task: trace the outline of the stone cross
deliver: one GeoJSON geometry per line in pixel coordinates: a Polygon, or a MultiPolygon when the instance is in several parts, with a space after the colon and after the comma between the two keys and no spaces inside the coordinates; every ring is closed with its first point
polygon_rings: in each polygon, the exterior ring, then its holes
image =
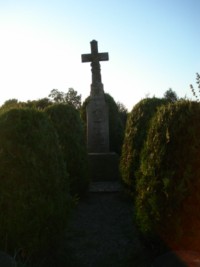
{"type": "Polygon", "coordinates": [[[89,172],[90,176],[93,181],[108,181],[119,178],[118,167],[118,156],[114,153],[110,152],[109,137],[109,108],[106,102],[103,86],[101,79],[100,61],[108,61],[108,53],[99,53],[97,41],[94,40],[90,42],[91,48],[91,54],[82,54],[82,62],[91,62],[92,80],[90,95],[86,109],[87,116],[87,144],[88,154],[89,172]]]}
{"type": "Polygon", "coordinates": [[[101,82],[101,72],[100,65],[99,61],[108,61],[109,59],[108,53],[98,53],[98,44],[96,40],[94,40],[90,42],[91,48],[91,54],[83,54],[82,57],[82,61],[83,63],[87,62],[91,62],[92,80],[92,84],[102,83],[101,82]]]}
{"type": "Polygon", "coordinates": [[[109,152],[109,126],[108,107],[105,101],[105,97],[104,93],[103,86],[101,79],[100,61],[104,61],[108,60],[108,53],[98,53],[97,41],[94,40],[90,42],[91,46],[91,54],[82,54],[82,62],[91,62],[92,72],[92,80],[89,103],[86,108],[87,116],[87,145],[89,153],[105,153],[109,152]]]}

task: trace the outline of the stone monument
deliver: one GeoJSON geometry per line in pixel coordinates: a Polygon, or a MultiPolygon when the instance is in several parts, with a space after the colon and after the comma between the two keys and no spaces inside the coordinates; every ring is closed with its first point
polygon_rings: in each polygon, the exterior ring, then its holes
{"type": "Polygon", "coordinates": [[[87,145],[89,153],[105,153],[109,152],[109,129],[108,110],[107,105],[105,101],[103,85],[101,79],[100,65],[99,61],[103,61],[108,60],[108,53],[98,53],[98,48],[97,41],[93,40],[90,44],[91,44],[91,54],[86,54],[82,55],[82,62],[91,62],[92,80],[90,95],[90,99],[89,103],[87,107],[87,145]]]}
{"type": "Polygon", "coordinates": [[[109,145],[109,118],[108,107],[105,100],[103,84],[101,78],[101,74],[100,61],[108,61],[109,58],[108,53],[98,53],[98,45],[97,41],[94,40],[90,42],[91,48],[91,54],[82,54],[82,62],[91,62],[92,80],[91,88],[90,93],[90,99],[86,109],[87,113],[87,144],[91,177],[93,181],[112,180],[116,180],[116,177],[118,177],[118,156],[114,153],[110,152],[109,145]]]}

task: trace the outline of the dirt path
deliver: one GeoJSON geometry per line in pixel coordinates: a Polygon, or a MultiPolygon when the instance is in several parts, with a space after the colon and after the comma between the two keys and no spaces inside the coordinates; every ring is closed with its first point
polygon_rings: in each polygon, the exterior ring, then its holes
{"type": "Polygon", "coordinates": [[[68,232],[67,233],[67,238],[70,249],[73,255],[71,255],[76,261],[76,266],[72,267],[109,267],[113,266],[117,267],[150,266],[145,264],[143,253],[143,247],[139,239],[138,233],[133,221],[133,207],[132,203],[125,200],[120,193],[89,193],[88,197],[80,202],[74,211],[68,232]]]}

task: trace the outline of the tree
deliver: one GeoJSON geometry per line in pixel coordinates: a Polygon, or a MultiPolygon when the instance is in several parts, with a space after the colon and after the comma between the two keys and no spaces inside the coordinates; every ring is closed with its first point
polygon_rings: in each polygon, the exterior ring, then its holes
{"type": "Polygon", "coordinates": [[[178,97],[175,91],[174,91],[170,88],[164,93],[164,97],[165,99],[170,101],[171,102],[176,102],[178,99],[178,97]]]}
{"type": "Polygon", "coordinates": [[[80,109],[81,105],[81,95],[78,95],[78,92],[73,89],[74,88],[69,88],[67,93],[65,95],[64,99],[67,104],[73,105],[76,109],[80,109]]]}
{"type": "Polygon", "coordinates": [[[52,89],[48,97],[52,99],[52,101],[57,102],[55,103],[60,103],[64,102],[64,92],[62,92],[57,89],[52,89]]]}
{"type": "Polygon", "coordinates": [[[48,98],[44,98],[40,99],[31,101],[29,99],[25,104],[24,102],[24,107],[34,108],[39,110],[43,110],[47,107],[53,104],[51,100],[48,98]]]}
{"type": "Polygon", "coordinates": [[[12,104],[17,104],[18,102],[18,100],[16,99],[8,99],[10,100],[6,100],[4,103],[4,105],[6,105],[9,104],[7,105],[12,104]]]}
{"type": "Polygon", "coordinates": [[[80,109],[81,105],[81,95],[78,95],[78,92],[73,89],[74,88],[69,88],[67,93],[62,92],[57,89],[52,89],[48,97],[50,97],[51,98],[53,102],[58,103],[64,103],[69,104],[73,106],[77,109],[80,109]]]}
{"type": "MultiPolygon", "coordinates": [[[[194,97],[195,97],[198,102],[199,102],[199,96],[197,96],[197,94],[192,84],[190,84],[190,88],[192,92],[194,97]]],[[[196,73],[197,78],[196,76],[196,82],[198,85],[198,94],[200,94],[200,74],[198,73],[196,73]]]]}
{"type": "Polygon", "coordinates": [[[10,100],[6,100],[2,106],[2,108],[6,108],[17,107],[19,103],[17,99],[8,99],[10,100]]]}

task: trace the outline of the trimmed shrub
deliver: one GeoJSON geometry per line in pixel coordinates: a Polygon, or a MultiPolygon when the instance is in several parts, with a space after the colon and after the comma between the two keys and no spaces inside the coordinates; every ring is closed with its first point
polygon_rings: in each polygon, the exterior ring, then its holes
{"type": "Polygon", "coordinates": [[[10,109],[17,108],[29,108],[34,109],[43,110],[49,106],[53,104],[48,98],[41,98],[43,99],[33,100],[32,101],[28,100],[27,102],[18,102],[18,100],[16,99],[10,99],[4,102],[4,103],[0,108],[0,112],[8,111],[10,109]]]}
{"type": "Polygon", "coordinates": [[[5,101],[3,105],[0,108],[0,113],[2,113],[14,108],[16,109],[23,108],[25,107],[25,103],[23,102],[18,102],[18,100],[16,99],[10,99],[6,101],[5,101]]]}
{"type": "Polygon", "coordinates": [[[200,189],[200,140],[199,136],[200,132],[200,104],[195,102],[183,101],[161,107],[156,114],[151,122],[144,148],[142,152],[140,172],[138,173],[137,182],[136,211],[136,215],[138,223],[143,232],[160,234],[166,240],[170,243],[179,244],[182,248],[191,249],[199,249],[200,245],[199,243],[200,237],[199,231],[200,223],[199,211],[200,201],[199,193],[200,189]]]}
{"type": "Polygon", "coordinates": [[[167,102],[166,100],[157,98],[148,98],[142,100],[134,107],[129,115],[127,122],[125,133],[124,141],[122,149],[122,153],[120,161],[120,169],[122,180],[127,187],[130,193],[134,195],[135,191],[135,186],[136,174],[140,166],[140,154],[147,136],[149,125],[152,118],[160,106],[166,104],[167,102]]]}
{"type": "Polygon", "coordinates": [[[0,209],[1,213],[0,222],[0,250],[8,251],[12,256],[16,251],[20,250],[25,258],[36,258],[42,255],[55,246],[63,234],[67,223],[71,205],[71,200],[69,193],[68,177],[62,154],[59,148],[57,136],[51,123],[45,115],[38,111],[30,109],[12,109],[0,114],[0,180],[1,184],[0,189],[0,209]]]}
{"type": "Polygon", "coordinates": [[[49,106],[53,104],[53,102],[47,98],[41,98],[43,99],[34,100],[30,101],[29,99],[28,101],[23,103],[23,106],[29,108],[34,108],[39,110],[43,110],[49,106]]]}
{"type": "Polygon", "coordinates": [[[63,153],[69,175],[70,181],[70,191],[73,195],[78,194],[79,196],[83,195],[87,191],[89,184],[88,163],[86,147],[83,126],[79,113],[74,106],[66,104],[55,104],[44,110],[51,120],[57,132],[59,139],[60,147],[63,153]]]}
{"type": "MultiPolygon", "coordinates": [[[[123,141],[124,135],[124,122],[118,109],[118,107],[116,103],[112,97],[109,94],[105,93],[105,100],[108,106],[109,116],[109,135],[110,151],[118,153],[120,156],[121,152],[121,149],[123,141]]],[[[86,109],[88,102],[89,104],[90,97],[91,96],[87,97],[82,106],[81,111],[81,116],[84,122],[85,132],[86,134],[86,109]]]]}

